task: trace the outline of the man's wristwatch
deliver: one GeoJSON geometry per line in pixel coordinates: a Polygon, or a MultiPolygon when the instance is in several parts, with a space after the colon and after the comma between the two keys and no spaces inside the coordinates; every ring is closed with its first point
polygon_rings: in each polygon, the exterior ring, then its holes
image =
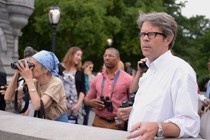
{"type": "Polygon", "coordinates": [[[161,123],[158,122],[157,125],[158,123],[158,130],[156,136],[159,137],[163,137],[164,135],[163,127],[162,127],[161,123]]]}

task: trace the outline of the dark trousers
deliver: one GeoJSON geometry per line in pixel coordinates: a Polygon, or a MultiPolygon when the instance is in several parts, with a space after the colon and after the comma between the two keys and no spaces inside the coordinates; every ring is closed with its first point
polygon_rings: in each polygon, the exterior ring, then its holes
{"type": "Polygon", "coordinates": [[[85,106],[85,111],[86,115],[84,117],[83,125],[88,125],[89,115],[91,108],[87,106],[85,106]]]}
{"type": "MultiPolygon", "coordinates": [[[[0,72],[0,86],[5,86],[7,83],[6,77],[6,73],[0,72]]],[[[4,95],[1,95],[0,93],[0,110],[5,110],[6,104],[4,99],[4,95]]]]}

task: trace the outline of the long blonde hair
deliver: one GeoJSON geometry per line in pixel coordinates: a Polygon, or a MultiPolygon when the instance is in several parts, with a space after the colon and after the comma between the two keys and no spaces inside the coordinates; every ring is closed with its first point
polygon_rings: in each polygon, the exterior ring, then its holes
{"type": "Polygon", "coordinates": [[[91,61],[85,61],[83,64],[82,68],[84,69],[90,65],[93,65],[93,62],[91,61]]]}
{"type": "Polygon", "coordinates": [[[77,51],[82,51],[81,48],[80,48],[76,46],[72,47],[70,47],[64,58],[62,62],[63,63],[66,70],[68,70],[72,67],[76,67],[77,70],[81,69],[82,62],[80,60],[80,63],[75,65],[74,62],[74,55],[75,55],[77,51]]]}

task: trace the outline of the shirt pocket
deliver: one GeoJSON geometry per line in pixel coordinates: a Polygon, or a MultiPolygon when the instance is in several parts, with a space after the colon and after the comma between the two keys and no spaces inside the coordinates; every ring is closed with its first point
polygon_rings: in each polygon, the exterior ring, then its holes
{"type": "Polygon", "coordinates": [[[128,98],[128,95],[129,91],[128,90],[130,89],[128,89],[126,84],[120,84],[120,86],[119,84],[115,90],[114,88],[114,95],[112,95],[116,97],[115,98],[119,100],[123,100],[128,98]]]}

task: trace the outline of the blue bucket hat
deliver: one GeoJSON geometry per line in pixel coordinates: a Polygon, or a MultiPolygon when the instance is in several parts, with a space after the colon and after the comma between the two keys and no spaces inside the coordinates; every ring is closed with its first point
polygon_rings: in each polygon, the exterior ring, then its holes
{"type": "Polygon", "coordinates": [[[58,76],[58,64],[60,63],[58,59],[53,52],[48,51],[44,50],[41,51],[32,56],[35,59],[40,63],[51,72],[54,76],[58,76]]]}

